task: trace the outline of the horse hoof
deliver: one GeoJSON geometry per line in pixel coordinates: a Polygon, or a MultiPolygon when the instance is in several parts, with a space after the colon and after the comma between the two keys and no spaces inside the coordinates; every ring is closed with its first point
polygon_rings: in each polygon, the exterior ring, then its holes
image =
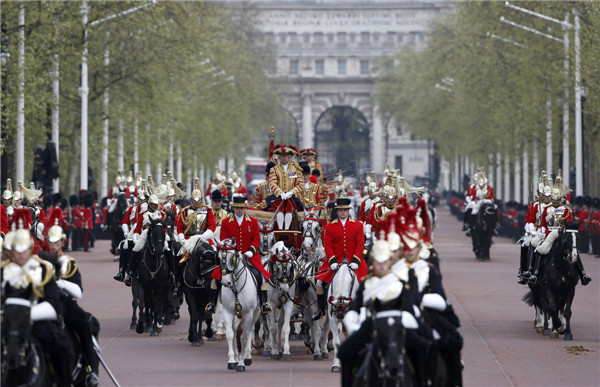
{"type": "Polygon", "coordinates": [[[544,329],[543,332],[543,336],[548,336],[550,335],[550,331],[548,329],[544,329]]]}
{"type": "Polygon", "coordinates": [[[244,361],[244,365],[247,366],[251,366],[252,364],[252,359],[245,359],[244,361]]]}
{"type": "Polygon", "coordinates": [[[561,326],[558,330],[558,331],[560,334],[564,334],[566,331],[566,325],[561,326]]]}
{"type": "Polygon", "coordinates": [[[146,333],[150,333],[152,331],[152,327],[146,327],[145,330],[146,333]]]}
{"type": "Polygon", "coordinates": [[[159,332],[154,330],[152,331],[151,331],[150,335],[151,337],[155,337],[159,336],[159,332]]]}
{"type": "Polygon", "coordinates": [[[573,340],[573,337],[571,333],[568,333],[564,335],[564,340],[573,340]]]}
{"type": "Polygon", "coordinates": [[[217,338],[213,336],[206,339],[210,342],[215,341],[217,341],[217,338]]]}
{"type": "Polygon", "coordinates": [[[321,355],[323,359],[327,359],[329,358],[329,354],[327,352],[323,352],[321,355]]]}
{"type": "Polygon", "coordinates": [[[536,327],[535,330],[537,334],[538,332],[538,334],[543,332],[544,328],[543,330],[543,327],[536,327]]]}
{"type": "Polygon", "coordinates": [[[167,319],[165,319],[163,323],[163,325],[171,325],[171,321],[167,319]]]}
{"type": "Polygon", "coordinates": [[[191,345],[193,347],[200,347],[203,343],[203,341],[193,341],[191,345]]]}
{"type": "Polygon", "coordinates": [[[298,336],[298,340],[303,340],[305,339],[305,335],[304,333],[300,333],[298,336]]]}
{"type": "Polygon", "coordinates": [[[225,335],[223,334],[216,334],[215,336],[217,340],[223,340],[225,339],[225,335]]]}
{"type": "Polygon", "coordinates": [[[281,354],[271,354],[271,359],[274,360],[281,360],[282,356],[281,354]]]}
{"type": "Polygon", "coordinates": [[[559,338],[559,333],[557,331],[553,331],[550,336],[552,338],[559,338]]]}
{"type": "Polygon", "coordinates": [[[296,334],[294,333],[290,333],[289,336],[289,340],[297,341],[296,340],[298,339],[296,334]]]}
{"type": "Polygon", "coordinates": [[[290,354],[283,354],[283,357],[282,355],[283,360],[290,360],[292,359],[292,355],[290,354]]]}
{"type": "Polygon", "coordinates": [[[157,328],[157,332],[162,333],[163,329],[162,326],[161,326],[157,328]]]}
{"type": "Polygon", "coordinates": [[[262,352],[262,357],[271,357],[271,352],[270,350],[266,350],[262,352]]]}
{"type": "Polygon", "coordinates": [[[331,371],[332,372],[337,373],[341,372],[341,367],[339,366],[332,366],[331,371]]]}
{"type": "Polygon", "coordinates": [[[138,334],[142,334],[144,333],[144,329],[143,325],[138,324],[137,326],[136,324],[136,331],[138,334]]]}
{"type": "Polygon", "coordinates": [[[320,354],[314,354],[313,356],[313,360],[317,360],[318,361],[323,360],[323,356],[320,354]]]}
{"type": "Polygon", "coordinates": [[[245,372],[246,370],[245,366],[243,365],[238,365],[236,369],[236,372],[245,372]]]}
{"type": "Polygon", "coordinates": [[[136,323],[131,323],[130,325],[130,329],[136,329],[137,325],[136,323]]]}
{"type": "Polygon", "coordinates": [[[238,363],[228,363],[227,369],[230,370],[235,370],[237,366],[238,363]]]}

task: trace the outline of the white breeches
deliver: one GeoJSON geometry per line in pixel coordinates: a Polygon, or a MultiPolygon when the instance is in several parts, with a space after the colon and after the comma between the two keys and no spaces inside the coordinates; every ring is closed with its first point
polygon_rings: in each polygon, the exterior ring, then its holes
{"type": "Polygon", "coordinates": [[[471,214],[475,216],[478,212],[480,208],[483,203],[491,203],[493,202],[489,199],[484,199],[482,200],[477,200],[470,203],[469,204],[467,207],[472,204],[472,210],[471,214]]]}

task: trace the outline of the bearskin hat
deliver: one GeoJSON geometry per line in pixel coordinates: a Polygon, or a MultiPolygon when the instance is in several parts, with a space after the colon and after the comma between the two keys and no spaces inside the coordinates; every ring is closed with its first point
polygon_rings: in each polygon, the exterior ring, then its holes
{"type": "Polygon", "coordinates": [[[86,207],[92,207],[94,200],[93,195],[92,193],[88,191],[80,195],[80,202],[86,207]]]}
{"type": "Polygon", "coordinates": [[[75,195],[71,195],[69,198],[69,203],[71,207],[74,207],[79,204],[79,200],[78,196],[75,195]]]}

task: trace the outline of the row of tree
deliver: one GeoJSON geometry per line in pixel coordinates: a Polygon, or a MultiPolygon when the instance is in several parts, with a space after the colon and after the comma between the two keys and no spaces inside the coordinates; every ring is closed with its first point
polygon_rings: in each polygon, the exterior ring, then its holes
{"type": "MultiPolygon", "coordinates": [[[[458,2],[455,11],[441,18],[433,25],[429,35],[427,48],[419,52],[407,48],[383,64],[376,97],[384,113],[400,118],[415,134],[435,141],[440,156],[453,163],[456,156],[467,157],[478,166],[489,167],[495,165],[498,154],[514,163],[526,152],[531,163],[534,147],[538,152],[540,169],[544,170],[548,115],[547,101],[551,101],[554,168],[560,168],[559,160],[562,156],[562,112],[566,84],[569,91],[571,152],[569,165],[574,166],[574,56],[573,31],[570,32],[570,79],[565,80],[564,65],[565,52],[563,44],[501,22],[502,17],[562,39],[564,33],[560,25],[505,7],[504,2],[471,2],[458,2]]],[[[585,191],[590,194],[599,194],[600,127],[595,123],[600,122],[600,76],[597,64],[600,57],[600,2],[546,2],[528,1],[513,4],[563,21],[569,12],[571,24],[574,19],[573,10],[579,13],[581,21],[581,75],[585,93],[584,145],[585,191]]]]}
{"type": "MultiPolygon", "coordinates": [[[[89,81],[89,164],[96,171],[102,170],[103,126],[107,111],[109,122],[109,182],[113,181],[117,168],[119,126],[123,126],[125,167],[133,163],[135,123],[139,132],[139,163],[155,163],[167,161],[170,139],[180,144],[185,167],[193,168],[191,161],[196,157],[199,165],[212,166],[219,158],[230,157],[239,162],[254,137],[261,128],[266,138],[265,118],[275,115],[276,95],[263,70],[270,61],[271,51],[259,43],[252,21],[239,12],[228,10],[210,2],[88,1],[89,17],[87,25],[82,22],[82,1],[38,2],[2,2],[2,153],[8,155],[8,178],[14,175],[13,155],[15,150],[17,103],[19,88],[18,48],[21,28],[25,28],[25,63],[24,68],[26,177],[33,166],[33,149],[36,144],[45,144],[51,133],[51,111],[58,107],[60,114],[60,160],[61,192],[75,192],[79,189],[81,104],[80,99],[81,63],[87,29],[89,81]],[[61,97],[56,105],[52,97],[52,79],[58,65],[61,97]],[[19,25],[19,7],[25,8],[25,25],[19,25]],[[104,104],[104,90],[109,90],[108,111],[104,104]],[[124,12],[136,8],[135,12],[124,12]]],[[[95,173],[93,188],[99,189],[99,173],[95,173]]]]}

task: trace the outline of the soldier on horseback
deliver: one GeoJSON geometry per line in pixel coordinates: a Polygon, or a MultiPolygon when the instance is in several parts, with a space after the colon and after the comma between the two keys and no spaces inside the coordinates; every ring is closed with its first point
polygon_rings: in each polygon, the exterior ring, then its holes
{"type": "Polygon", "coordinates": [[[66,326],[74,330],[78,335],[80,340],[83,357],[83,367],[86,374],[85,381],[86,387],[95,386],[99,385],[96,355],[93,346],[92,332],[90,323],[91,315],[86,312],[77,304],[77,300],[82,297],[81,276],[79,271],[77,262],[70,256],[64,254],[62,250],[66,236],[62,228],[58,225],[54,225],[48,230],[47,247],[47,253],[40,254],[43,258],[53,264],[55,271],[55,276],[58,287],[62,290],[61,297],[63,305],[63,317],[66,326]]]}
{"type": "Polygon", "coordinates": [[[367,220],[374,205],[380,201],[379,192],[375,178],[374,173],[370,180],[366,188],[367,193],[368,197],[362,201],[359,212],[358,216],[358,220],[364,222],[367,220]]]}
{"type": "MultiPolygon", "coordinates": [[[[258,252],[260,241],[260,236],[258,223],[257,219],[249,216],[244,213],[247,205],[247,201],[245,197],[234,196],[232,205],[234,213],[222,221],[220,235],[221,241],[230,238],[235,238],[236,249],[240,251],[251,265],[259,271],[263,278],[259,294],[262,314],[266,314],[272,311],[272,309],[268,302],[267,291],[267,287],[271,274],[265,270],[258,252]]],[[[215,313],[217,301],[220,289],[220,283],[222,276],[220,267],[216,267],[212,275],[210,291],[210,301],[205,308],[206,313],[215,313]]]]}
{"type": "Polygon", "coordinates": [[[364,239],[363,226],[362,222],[349,218],[350,203],[350,199],[342,196],[336,200],[336,209],[338,218],[325,226],[324,243],[326,259],[322,264],[316,278],[317,284],[318,309],[312,317],[313,320],[318,320],[325,313],[327,300],[324,287],[331,282],[335,272],[339,267],[343,263],[349,264],[350,269],[356,272],[356,276],[360,282],[367,275],[367,265],[362,256],[364,245],[364,239]]]}
{"type": "MultiPolygon", "coordinates": [[[[564,229],[568,223],[573,221],[573,216],[571,208],[563,202],[569,188],[562,185],[562,179],[557,175],[554,187],[551,194],[552,204],[544,209],[541,219],[541,226],[540,231],[544,233],[545,239],[535,250],[539,255],[536,262],[534,273],[530,278],[530,282],[537,281],[537,277],[541,263],[549,252],[558,235],[558,229],[564,229]]],[[[575,268],[578,273],[583,286],[587,285],[592,279],[585,271],[580,257],[577,251],[577,258],[574,264],[575,268]]]]}
{"type": "Polygon", "coordinates": [[[471,186],[465,198],[468,204],[467,203],[463,221],[463,231],[466,231],[467,236],[471,235],[470,227],[474,218],[478,213],[480,208],[483,203],[493,203],[495,199],[494,189],[488,184],[488,180],[481,168],[476,177],[476,186],[471,186]]]}

